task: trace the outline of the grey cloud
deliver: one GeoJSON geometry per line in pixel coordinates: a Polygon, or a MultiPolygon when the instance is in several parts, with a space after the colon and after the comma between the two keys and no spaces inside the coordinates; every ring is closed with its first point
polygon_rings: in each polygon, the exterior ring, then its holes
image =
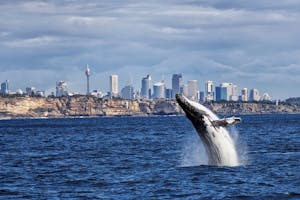
{"type": "MultiPolygon", "coordinates": [[[[108,88],[106,76],[110,73],[120,73],[120,79],[127,71],[131,71],[136,87],[139,87],[141,77],[150,72],[159,81],[164,74],[166,79],[170,79],[172,73],[183,73],[185,79],[198,79],[201,85],[208,79],[213,79],[217,83],[224,81],[235,82],[243,86],[260,88],[265,87],[275,88],[274,78],[292,80],[282,85],[281,90],[288,85],[293,89],[298,82],[300,60],[299,55],[300,15],[298,11],[299,5],[298,1],[289,0],[284,2],[265,0],[255,2],[251,1],[223,1],[215,0],[209,1],[175,0],[162,2],[157,0],[143,2],[131,0],[121,1],[104,1],[84,0],[74,1],[68,0],[62,1],[55,0],[51,1],[0,1],[0,66],[1,74],[0,78],[4,79],[19,70],[27,74],[31,74],[35,70],[40,73],[41,77],[46,76],[44,84],[40,81],[33,82],[47,88],[52,88],[57,78],[68,80],[72,89],[84,92],[81,79],[86,63],[91,64],[94,75],[94,87],[106,91],[108,88]],[[42,73],[47,70],[52,73],[42,73]]],[[[271,91],[279,98],[285,98],[287,94],[280,95],[280,92],[271,91]]],[[[14,83],[21,85],[21,81],[17,78],[14,83]]],[[[124,80],[130,75],[124,75],[124,80]]]]}

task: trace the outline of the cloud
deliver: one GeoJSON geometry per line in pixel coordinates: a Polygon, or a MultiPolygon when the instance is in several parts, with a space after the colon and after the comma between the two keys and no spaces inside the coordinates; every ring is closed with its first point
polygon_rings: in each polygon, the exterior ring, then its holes
{"type": "Polygon", "coordinates": [[[204,81],[210,79],[214,80],[216,84],[224,81],[237,83],[241,87],[253,87],[265,89],[270,88],[268,92],[276,98],[286,98],[290,96],[300,96],[296,89],[298,82],[300,63],[299,53],[300,45],[299,39],[300,30],[299,1],[291,0],[280,2],[265,0],[254,2],[245,0],[228,2],[217,0],[202,0],[198,1],[190,0],[161,1],[155,0],[144,2],[134,0],[116,1],[107,1],[83,0],[73,1],[69,0],[39,1],[17,1],[1,1],[0,11],[1,15],[0,22],[0,78],[4,80],[9,78],[14,88],[23,88],[24,81],[11,75],[20,72],[29,76],[35,74],[30,80],[33,84],[38,84],[46,90],[53,88],[57,79],[67,80],[72,91],[85,92],[84,81],[84,72],[86,64],[90,64],[93,74],[94,88],[103,91],[108,91],[108,77],[110,73],[119,73],[121,85],[120,89],[132,75],[136,89],[140,87],[140,79],[150,72],[155,81],[159,81],[164,76],[169,87],[172,73],[183,73],[185,81],[192,79],[199,80],[200,89],[203,89],[204,81]],[[283,80],[281,85],[273,80],[283,80]]]}
{"type": "Polygon", "coordinates": [[[54,37],[44,36],[42,36],[40,37],[24,39],[21,39],[13,41],[8,42],[4,42],[4,45],[8,46],[6,47],[19,48],[25,47],[27,48],[31,48],[43,46],[48,46],[54,43],[60,42],[59,41],[59,39],[54,37]]]}

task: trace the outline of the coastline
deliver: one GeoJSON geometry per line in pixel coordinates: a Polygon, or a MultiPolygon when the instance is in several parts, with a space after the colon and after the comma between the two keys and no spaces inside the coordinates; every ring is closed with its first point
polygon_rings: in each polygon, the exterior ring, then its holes
{"type": "MultiPolygon", "coordinates": [[[[101,99],[89,96],[76,96],[74,97],[51,98],[33,97],[0,97],[0,119],[17,119],[70,118],[83,118],[102,117],[125,116],[156,116],[185,115],[174,99],[167,99],[145,100],[141,99],[137,100],[107,99],[101,99]]],[[[279,105],[269,102],[210,102],[203,104],[214,112],[220,115],[236,115],[259,114],[300,114],[300,105],[285,104],[281,103],[279,105]]]]}

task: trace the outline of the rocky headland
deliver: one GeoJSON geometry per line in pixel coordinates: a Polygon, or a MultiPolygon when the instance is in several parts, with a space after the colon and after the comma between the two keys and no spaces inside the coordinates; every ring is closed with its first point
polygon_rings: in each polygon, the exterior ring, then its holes
{"type": "MultiPolygon", "coordinates": [[[[110,99],[101,99],[89,96],[74,96],[72,97],[64,97],[58,98],[50,97],[46,98],[36,97],[0,97],[0,118],[39,118],[43,117],[50,118],[58,118],[71,117],[88,116],[92,117],[103,116],[141,116],[164,115],[181,115],[183,112],[175,100],[158,99],[156,100],[132,100],[110,99]]],[[[300,105],[284,104],[279,104],[277,107],[274,103],[262,102],[255,103],[235,102],[227,102],[219,103],[213,102],[215,103],[206,103],[205,105],[218,114],[256,114],[279,113],[300,113],[300,105]]]]}

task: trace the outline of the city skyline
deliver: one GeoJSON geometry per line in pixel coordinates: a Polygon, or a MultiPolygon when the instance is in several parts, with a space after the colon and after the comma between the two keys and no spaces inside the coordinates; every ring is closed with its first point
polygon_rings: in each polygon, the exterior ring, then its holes
{"type": "MultiPolygon", "coordinates": [[[[119,86],[119,75],[113,74],[109,76],[109,91],[102,91],[97,89],[93,89],[92,92],[89,92],[89,77],[91,73],[90,68],[87,66],[85,73],[87,77],[86,88],[87,86],[87,92],[85,95],[91,95],[100,98],[108,98],[139,99],[148,99],[167,98],[165,99],[175,98],[175,94],[182,93],[191,100],[203,102],[208,101],[259,101],[286,100],[284,99],[272,99],[267,91],[263,91],[263,93],[256,88],[245,88],[239,89],[238,86],[233,83],[224,82],[222,83],[214,83],[214,81],[210,80],[205,81],[205,87],[204,91],[199,88],[198,80],[187,80],[184,83],[183,74],[173,74],[171,79],[172,83],[171,87],[167,86],[164,79],[158,82],[152,83],[151,75],[141,78],[141,85],[135,89],[132,83],[132,78],[129,84],[119,86]]],[[[6,80],[1,83],[1,95],[15,95],[13,94],[21,95],[25,95],[42,97],[51,96],[61,97],[64,96],[83,95],[84,94],[68,90],[68,84],[62,80],[56,82],[56,91],[48,94],[41,90],[36,90],[36,88],[32,86],[26,86],[26,90],[24,91],[20,88],[15,91],[10,90],[9,80],[6,80]]]]}
{"type": "Polygon", "coordinates": [[[199,91],[204,91],[204,82],[209,79],[219,83],[232,82],[242,88],[257,88],[261,91],[268,91],[273,99],[283,99],[300,96],[300,91],[297,87],[300,83],[300,44],[298,36],[300,32],[300,19],[298,10],[300,3],[294,0],[286,2],[275,2],[267,0],[256,2],[193,1],[157,1],[145,2],[126,0],[121,2],[103,1],[54,1],[1,1],[0,6],[1,17],[0,22],[1,27],[0,34],[0,81],[11,80],[10,89],[15,91],[25,86],[34,86],[49,93],[55,91],[55,82],[62,80],[68,83],[68,90],[84,94],[87,90],[86,85],[87,80],[82,73],[86,68],[88,62],[92,72],[90,79],[90,90],[97,89],[104,91],[109,91],[108,76],[112,74],[122,75],[119,81],[123,87],[132,77],[134,87],[139,89],[141,77],[149,74],[153,77],[152,84],[161,81],[164,77],[168,77],[165,82],[169,89],[171,85],[170,77],[175,73],[184,73],[184,80],[198,80],[199,91]]]}

